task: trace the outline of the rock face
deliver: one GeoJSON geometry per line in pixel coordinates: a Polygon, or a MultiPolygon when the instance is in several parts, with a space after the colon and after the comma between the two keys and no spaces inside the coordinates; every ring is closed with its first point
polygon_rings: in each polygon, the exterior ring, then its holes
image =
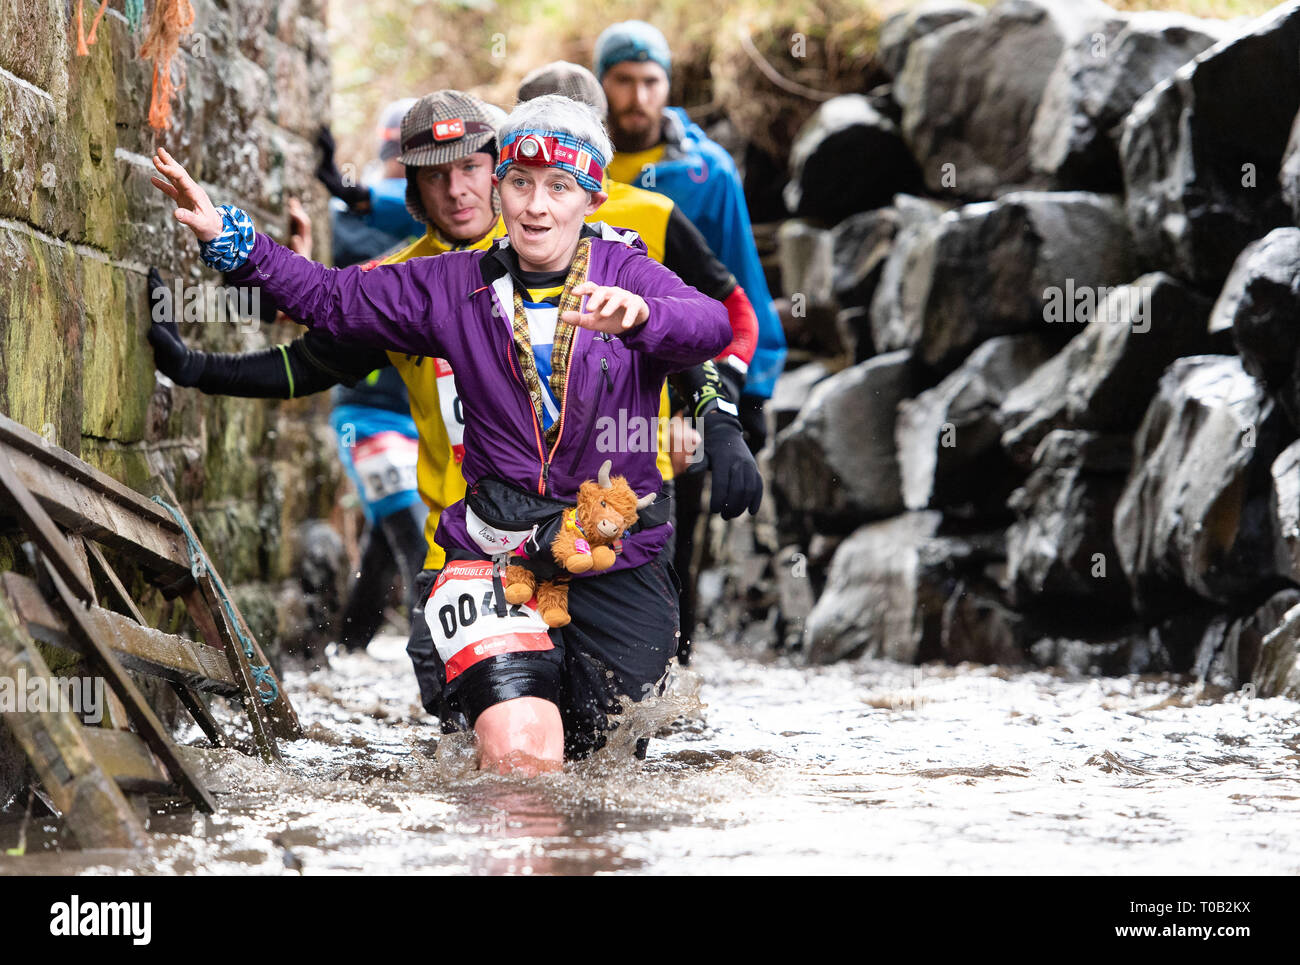
{"type": "Polygon", "coordinates": [[[1235,690],[1251,679],[1260,660],[1264,639],[1282,624],[1286,614],[1300,603],[1300,589],[1285,588],[1272,595],[1254,611],[1243,617],[1235,619],[1224,616],[1215,621],[1203,638],[1192,668],[1200,680],[1225,690],[1235,690]]]}
{"type": "Polygon", "coordinates": [[[882,64],[891,75],[896,76],[903,70],[909,48],[921,38],[949,24],[962,20],[984,16],[984,8],[974,3],[957,0],[925,0],[905,10],[889,17],[881,28],[877,48],[877,55],[882,64]]]}
{"type": "Polygon", "coordinates": [[[1091,34],[1079,38],[1065,50],[1047,82],[1031,131],[1030,154],[1032,170],[1054,187],[1116,192],[1122,190],[1123,177],[1118,152],[1119,128],[1137,99],[1226,34],[1227,26],[1221,21],[1200,19],[1158,10],[1112,18],[1091,34]]]}
{"type": "Polygon", "coordinates": [[[1287,611],[1280,623],[1267,633],[1261,642],[1259,656],[1251,677],[1258,696],[1266,698],[1277,696],[1300,698],[1300,638],[1300,604],[1287,611]]]}
{"type": "Polygon", "coordinates": [[[865,95],[835,96],[821,105],[798,134],[790,153],[791,179],[785,189],[785,205],[794,214],[835,223],[846,215],[886,205],[897,192],[913,192],[921,188],[920,172],[893,120],[879,112],[865,95]]]}
{"type": "Polygon", "coordinates": [[[1300,426],[1300,252],[1300,228],[1279,228],[1243,249],[1228,277],[1211,314],[1210,332],[1230,330],[1245,370],[1264,383],[1280,402],[1294,426],[1300,426]]]}
{"type": "Polygon", "coordinates": [[[1119,204],[1112,198],[1080,192],[1021,192],[1006,195],[997,201],[967,205],[901,234],[873,301],[873,336],[878,351],[911,349],[923,365],[941,374],[950,371],[977,345],[991,337],[1033,331],[1066,340],[1069,326],[1051,324],[1053,307],[1068,301],[1067,321],[1081,318],[1076,293],[1122,284],[1133,278],[1128,236],[1119,204]]]}
{"type": "Polygon", "coordinates": [[[1056,608],[1057,613],[1104,608],[1109,614],[1125,615],[1130,590],[1120,566],[1110,525],[1132,459],[1127,437],[1056,429],[1043,440],[1035,454],[1033,472],[1008,503],[1018,517],[1007,533],[1007,583],[1012,601],[1020,608],[1056,608]]]}
{"type": "Polygon", "coordinates": [[[903,217],[895,207],[857,213],[840,221],[830,233],[832,257],[832,294],[837,304],[844,308],[869,307],[903,217]]]}
{"type": "Polygon", "coordinates": [[[1120,560],[1132,584],[1139,607],[1155,612],[1190,594],[1223,604],[1252,593],[1277,574],[1270,504],[1271,466],[1280,446],[1282,419],[1262,387],[1244,371],[1237,357],[1201,356],[1177,360],[1166,372],[1134,441],[1134,468],[1116,508],[1114,530],[1120,560]]]}
{"type": "Polygon", "coordinates": [[[866,520],[896,513],[903,508],[894,441],[896,410],[899,401],[912,393],[912,362],[906,352],[878,356],[817,383],[795,421],[776,438],[772,460],[773,486],[794,511],[811,515],[819,529],[847,530],[866,520]]]}
{"type": "MultiPolygon", "coordinates": [[[[227,582],[265,589],[292,577],[289,547],[301,519],[329,514],[342,479],[331,441],[303,427],[320,421],[327,397],[284,403],[203,396],[156,378],[147,336],[150,309],[145,278],[150,265],[187,286],[215,285],[220,278],[201,267],[191,233],[170,216],[169,203],[150,183],[152,146],[163,143],[220,202],[232,202],[252,212],[260,228],[280,232],[288,193],[302,198],[316,225],[317,257],[326,259],[330,244],[325,191],[314,181],[314,136],[331,93],[323,4],[315,0],[285,5],[256,0],[235,5],[195,0],[196,22],[178,57],[186,78],[173,103],[170,130],[157,134],[147,126],[152,65],[137,54],[140,43],[116,8],[106,13],[87,56],[75,55],[75,5],[11,0],[4,5],[0,60],[0,276],[5,279],[0,312],[0,411],[129,485],[140,486],[158,464],[176,490],[227,582]]],[[[296,326],[255,327],[210,319],[181,327],[187,341],[210,350],[244,351],[295,338],[296,326]]],[[[274,637],[274,622],[253,627],[268,645],[274,637]]],[[[151,617],[172,604],[142,601],[151,617]]]]}
{"type": "Polygon", "coordinates": [[[1002,442],[1015,460],[1024,466],[1047,433],[1058,428],[1088,429],[1106,433],[1130,432],[1136,429],[1166,367],[1181,356],[1209,350],[1205,327],[1208,301],[1164,273],[1152,273],[1109,292],[1083,328],[1058,355],[1005,396],[998,418],[1006,430],[1002,442]]]}
{"type": "Polygon", "coordinates": [[[1039,335],[995,337],[977,348],[962,365],[938,385],[900,404],[896,433],[904,503],[910,509],[939,508],[968,515],[978,512],[999,512],[1016,479],[1014,469],[1006,459],[1000,445],[1001,428],[996,418],[1000,401],[1050,355],[1050,349],[1039,335]]]}
{"type": "Polygon", "coordinates": [[[933,192],[972,199],[993,197],[1012,186],[1030,184],[1029,145],[1034,118],[1059,57],[1071,45],[1117,18],[1114,10],[1097,0],[1001,0],[983,16],[958,20],[909,44],[905,66],[894,84],[894,94],[903,109],[902,134],[921,166],[927,188],[933,192]]]}
{"type": "Polygon", "coordinates": [[[825,355],[837,355],[841,349],[839,331],[836,322],[837,309],[832,289],[832,232],[800,220],[791,220],[783,223],[776,234],[781,273],[781,291],[783,295],[776,305],[789,348],[810,350],[825,355]]]}
{"type": "Polygon", "coordinates": [[[1279,571],[1293,582],[1300,584],[1300,442],[1293,442],[1284,449],[1273,462],[1271,469],[1272,480],[1271,515],[1277,541],[1276,557],[1279,571]]]}
{"type": "Polygon", "coordinates": [[[825,589],[808,618],[805,633],[805,645],[810,662],[823,663],[865,654],[912,662],[920,651],[928,620],[934,626],[941,617],[943,598],[925,600],[920,577],[922,545],[935,534],[941,517],[937,512],[907,513],[885,521],[863,526],[841,544],[834,555],[825,589]]]}
{"type": "Polygon", "coordinates": [[[774,437],[792,423],[808,399],[813,387],[832,373],[823,362],[812,362],[794,369],[788,369],[779,376],[776,382],[772,397],[764,408],[768,424],[768,437],[774,437]]]}
{"type": "Polygon", "coordinates": [[[1300,46],[1300,7],[1290,3],[1252,24],[1248,32],[1221,41],[1139,99],[1125,122],[1121,148],[1129,221],[1145,264],[1165,270],[1206,289],[1219,285],[1246,244],[1291,219],[1281,194],[1278,178],[1289,135],[1300,104],[1300,75],[1293,69],[1300,46]]]}

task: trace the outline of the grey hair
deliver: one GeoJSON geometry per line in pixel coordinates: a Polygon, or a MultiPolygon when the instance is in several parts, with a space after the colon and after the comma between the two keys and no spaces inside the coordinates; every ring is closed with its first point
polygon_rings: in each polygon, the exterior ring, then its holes
{"type": "Polygon", "coordinates": [[[498,156],[502,142],[513,133],[522,130],[548,131],[567,134],[581,139],[589,144],[601,155],[598,159],[602,167],[607,167],[613,155],[613,147],[602,119],[592,107],[559,94],[547,94],[518,104],[499,126],[497,132],[498,156]]]}

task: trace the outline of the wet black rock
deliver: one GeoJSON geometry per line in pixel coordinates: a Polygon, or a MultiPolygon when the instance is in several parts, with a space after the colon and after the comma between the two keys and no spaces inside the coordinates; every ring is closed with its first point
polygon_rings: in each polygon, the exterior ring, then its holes
{"type": "Polygon", "coordinates": [[[1270,229],[1291,222],[1291,214],[1283,200],[1278,178],[1291,127],[1300,107],[1300,72],[1295,69],[1300,50],[1300,6],[1287,4],[1253,22],[1248,32],[1220,41],[1138,100],[1126,120],[1121,145],[1128,213],[1135,240],[1146,266],[1161,268],[1208,291],[1221,285],[1241,249],[1270,229]]]}
{"type": "Polygon", "coordinates": [[[866,307],[870,304],[901,223],[901,215],[894,206],[853,214],[839,222],[831,232],[832,271],[832,294],[836,303],[843,307],[866,307]]]}
{"type": "Polygon", "coordinates": [[[1130,592],[1116,552],[1111,527],[1115,506],[1123,488],[1131,459],[1128,437],[1056,429],[1043,440],[1034,456],[1034,470],[1008,503],[1018,517],[1007,533],[1007,587],[1016,607],[1050,609],[1065,619],[1070,611],[1088,611],[1100,606],[1116,618],[1127,612],[1130,592]]]}
{"type": "Polygon", "coordinates": [[[1129,239],[1121,208],[1115,198],[1082,192],[1023,192],[1006,195],[997,201],[968,205],[942,215],[938,220],[901,232],[873,301],[873,333],[878,350],[912,349],[921,363],[941,375],[953,370],[976,345],[994,336],[1038,331],[1063,343],[1072,333],[1072,326],[1051,323],[1053,308],[1068,302],[1069,319],[1079,318],[1080,306],[1069,294],[1122,284],[1133,278],[1129,239]]]}
{"type": "Polygon", "coordinates": [[[788,368],[777,378],[772,396],[764,407],[765,416],[768,421],[768,438],[774,438],[792,423],[808,400],[814,386],[831,375],[831,369],[822,362],[811,362],[796,368],[788,368]]]}
{"type": "Polygon", "coordinates": [[[1270,499],[1270,510],[1277,542],[1276,557],[1279,573],[1300,585],[1300,441],[1290,443],[1278,456],[1271,465],[1272,487],[1270,499]]]}
{"type": "Polygon", "coordinates": [[[861,527],[837,546],[825,586],[807,622],[806,649],[811,662],[822,663],[863,654],[913,663],[939,659],[951,660],[1020,659],[1019,653],[1001,643],[995,648],[980,642],[981,628],[1020,623],[1004,605],[998,584],[1005,558],[1002,532],[988,529],[941,530],[944,521],[938,512],[907,513],[861,527]]]}
{"type": "Polygon", "coordinates": [[[1096,32],[1118,15],[1099,0],[1005,0],[994,5],[985,16],[960,20],[936,30],[909,45],[904,68],[894,81],[894,96],[903,109],[902,134],[920,164],[927,188],[933,192],[972,199],[990,198],[1030,182],[1029,146],[1032,123],[1061,53],[1081,38],[1096,32]]]}
{"type": "Polygon", "coordinates": [[[1235,618],[1225,615],[1213,622],[1202,639],[1192,670],[1201,681],[1224,690],[1235,690],[1251,679],[1259,659],[1264,639],[1280,625],[1288,611],[1300,604],[1300,589],[1286,588],[1273,594],[1256,609],[1243,617],[1235,618]]]}
{"type": "Polygon", "coordinates": [[[1028,649],[1035,639],[1030,619],[1009,606],[997,585],[987,580],[962,580],[945,602],[941,620],[941,644],[944,660],[951,664],[967,661],[1014,666],[1029,662],[1028,649]]]}
{"type": "Polygon", "coordinates": [[[1300,653],[1300,604],[1288,610],[1278,625],[1267,633],[1261,642],[1259,655],[1251,677],[1257,696],[1266,698],[1280,696],[1295,699],[1300,698],[1300,653]]]}
{"type": "Polygon", "coordinates": [[[1005,397],[998,418],[1006,430],[1002,443],[1015,460],[1024,466],[1047,433],[1058,428],[1077,428],[1109,433],[1131,432],[1136,429],[1167,366],[1180,357],[1209,350],[1204,324],[1210,302],[1164,273],[1153,273],[1110,290],[1089,313],[1086,326],[1052,359],[1005,397]]]}
{"type": "Polygon", "coordinates": [[[800,217],[818,218],[833,224],[848,214],[888,205],[896,192],[918,192],[921,186],[920,172],[895,122],[874,107],[869,97],[850,93],[825,101],[800,130],[790,153],[791,179],[783,191],[788,211],[800,217]]]}
{"type": "Polygon", "coordinates": [[[1094,637],[1064,636],[1049,636],[1040,638],[1029,647],[1031,658],[1040,667],[1057,667],[1079,675],[1122,675],[1128,672],[1135,649],[1143,649],[1147,646],[1145,629],[1133,628],[1126,632],[1119,630],[1099,634],[1094,637]]]}
{"type": "Polygon", "coordinates": [[[892,15],[881,26],[877,48],[877,58],[891,75],[896,76],[903,70],[909,48],[917,41],[943,27],[959,21],[983,16],[986,10],[977,4],[958,0],[924,0],[906,10],[892,15]]]}
{"type": "Polygon", "coordinates": [[[1245,370],[1264,383],[1282,406],[1294,426],[1300,427],[1300,228],[1278,228],[1242,249],[1214,306],[1209,325],[1211,332],[1230,330],[1245,370]]]}
{"type": "Polygon", "coordinates": [[[1261,585],[1278,578],[1270,497],[1272,485],[1271,465],[1285,441],[1285,421],[1261,385],[1245,372],[1236,357],[1200,356],[1177,360],[1164,375],[1134,441],[1134,469],[1115,511],[1114,532],[1120,559],[1134,589],[1138,608],[1156,612],[1185,603],[1188,592],[1224,604],[1258,593],[1261,585]]]}
{"type": "Polygon", "coordinates": [[[984,343],[938,385],[900,404],[896,432],[904,502],[909,509],[940,508],[966,516],[1000,512],[1021,475],[1005,456],[1000,444],[1001,428],[997,418],[1002,399],[1051,355],[1051,349],[1039,335],[995,337],[984,343]]]}
{"type": "Polygon", "coordinates": [[[1113,17],[1090,33],[1075,40],[1063,53],[1048,81],[1033,124],[1030,143],[1031,165],[1036,175],[1054,187],[1116,192],[1122,191],[1123,177],[1118,148],[1120,129],[1126,115],[1141,96],[1224,36],[1228,29],[1223,21],[1202,19],[1165,11],[1150,11],[1113,17]]]}
{"type": "Polygon", "coordinates": [[[913,392],[912,362],[908,353],[900,352],[875,357],[817,383],[795,421],[776,437],[772,459],[772,485],[795,512],[807,514],[819,530],[848,531],[864,521],[897,513],[903,508],[894,440],[897,404],[913,392]]]}
{"type": "Polygon", "coordinates": [[[832,238],[830,231],[799,220],[789,220],[782,224],[777,233],[781,280],[781,296],[775,303],[786,336],[787,346],[792,349],[805,349],[817,355],[835,356],[843,350],[836,320],[838,307],[833,293],[832,238]]]}
{"type": "Polygon", "coordinates": [[[907,513],[859,528],[837,548],[829,571],[827,585],[808,618],[804,648],[811,663],[827,663],[864,654],[914,662],[927,635],[936,641],[944,596],[926,598],[922,595],[920,548],[936,533],[942,517],[936,512],[907,513]]]}
{"type": "Polygon", "coordinates": [[[861,307],[853,307],[840,310],[836,316],[836,325],[840,343],[848,354],[851,364],[858,364],[876,355],[872,332],[869,308],[861,307]]]}

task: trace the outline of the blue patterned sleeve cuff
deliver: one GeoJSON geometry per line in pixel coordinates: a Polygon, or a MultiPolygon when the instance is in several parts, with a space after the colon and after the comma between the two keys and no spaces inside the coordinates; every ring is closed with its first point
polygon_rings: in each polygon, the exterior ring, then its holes
{"type": "Polygon", "coordinates": [[[224,272],[233,271],[245,263],[251,253],[255,239],[254,225],[247,213],[240,208],[224,203],[216,209],[223,218],[223,229],[218,237],[206,242],[200,241],[200,257],[208,267],[224,272]]]}

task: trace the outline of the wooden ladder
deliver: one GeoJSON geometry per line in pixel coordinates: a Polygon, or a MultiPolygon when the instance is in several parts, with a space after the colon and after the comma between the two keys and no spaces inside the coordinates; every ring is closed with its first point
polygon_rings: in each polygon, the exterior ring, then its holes
{"type": "Polygon", "coordinates": [[[194,532],[162,476],[150,482],[172,510],[107,476],[10,419],[0,415],[0,514],[14,518],[34,547],[35,580],[10,571],[0,575],[0,677],[11,682],[54,679],[35,641],[80,653],[89,672],[106,681],[111,726],[85,726],[79,714],[52,705],[43,710],[4,710],[3,717],[39,777],[47,800],[62,816],[82,847],[137,847],[147,842],[144,826],[126,794],[163,793],[181,796],[206,814],[216,810],[215,800],[202,779],[203,759],[200,749],[177,746],[127,670],[166,682],[214,747],[233,746],[207,707],[203,694],[216,694],[239,702],[249,722],[257,751],[267,763],[280,759],[277,738],[293,740],[303,736],[297,716],[258,644],[213,566],[194,563],[187,531],[194,532]],[[199,642],[150,627],[103,550],[132,565],[168,599],[180,596],[203,639],[199,642]],[[95,592],[96,573],[109,606],[102,605],[95,592]]]}

